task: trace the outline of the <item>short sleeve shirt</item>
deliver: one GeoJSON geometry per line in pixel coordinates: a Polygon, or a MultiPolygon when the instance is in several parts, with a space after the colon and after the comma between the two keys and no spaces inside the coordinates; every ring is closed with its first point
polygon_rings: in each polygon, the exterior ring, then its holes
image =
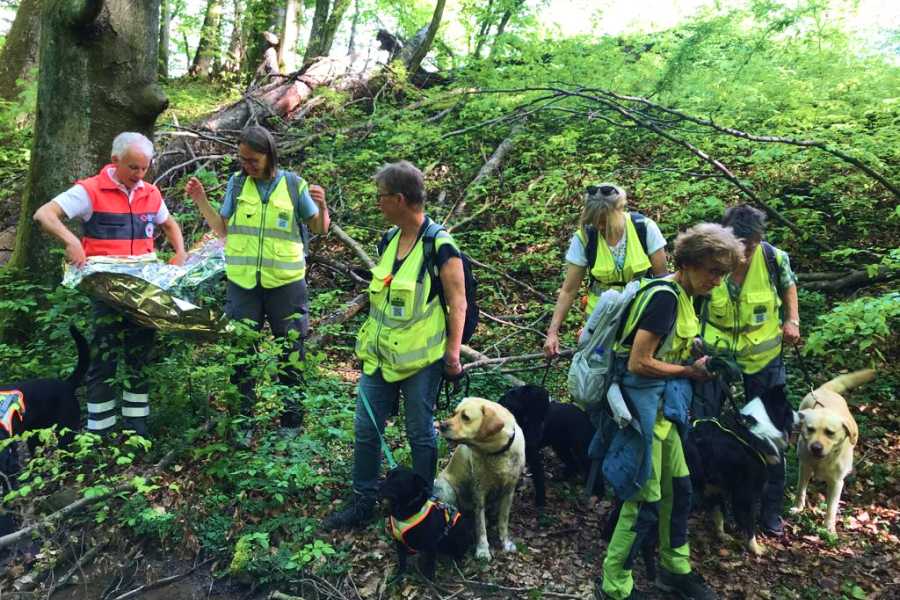
{"type": "MultiPolygon", "coordinates": [[[[777,277],[777,290],[780,297],[783,297],[784,291],[797,284],[797,278],[791,267],[789,255],[785,252],[775,247],[775,261],[778,268],[777,277]]],[[[730,295],[733,299],[739,297],[742,286],[734,283],[729,276],[725,280],[730,295]]]]}
{"type": "Polygon", "coordinates": [[[659,291],[654,294],[647,304],[633,331],[623,340],[625,345],[631,346],[638,330],[643,329],[651,332],[659,336],[662,341],[671,331],[675,324],[677,313],[677,298],[674,294],[664,291],[659,291]]]}
{"type": "MultiPolygon", "coordinates": [[[[577,232],[572,236],[565,258],[566,262],[582,267],[588,267],[588,262],[585,246],[577,232]]],[[[652,220],[645,217],[646,229],[646,237],[648,256],[653,254],[665,247],[666,241],[656,223],[652,220]]],[[[621,269],[624,264],[626,249],[627,236],[623,235],[617,244],[609,247],[617,268],[621,269]]]]}
{"type": "MultiPolygon", "coordinates": [[[[308,188],[304,187],[301,191],[298,201],[294,205],[294,213],[298,222],[307,222],[318,214],[318,208],[309,193],[308,188]]],[[[236,189],[236,182],[240,173],[236,173],[229,178],[219,215],[226,221],[234,214],[237,197],[240,191],[236,189]]],[[[285,174],[283,170],[279,170],[274,178],[269,180],[262,180],[254,179],[260,198],[266,198],[274,190],[280,180],[285,174]]]]}
{"type": "MultiPolygon", "coordinates": [[[[79,219],[85,222],[93,216],[93,207],[87,191],[83,186],[77,184],[53,198],[53,202],[59,205],[68,219],[79,219]]],[[[147,184],[141,181],[130,191],[116,179],[114,168],[110,168],[106,171],[110,178],[128,198],[130,204],[134,190],[142,188],[147,184]]],[[[165,222],[169,217],[169,212],[163,198],[159,209],[153,219],[154,225],[159,225],[165,222]]]]}
{"type": "MultiPolygon", "coordinates": [[[[461,258],[461,253],[452,237],[437,239],[435,245],[437,270],[439,271],[447,261],[454,257],[461,258]]],[[[382,255],[390,242],[392,229],[382,235],[377,247],[378,254],[382,255]]],[[[393,274],[398,271],[406,258],[395,260],[392,270],[393,274]]],[[[430,221],[427,216],[419,232],[419,239],[423,235],[430,221]]],[[[437,287],[433,282],[428,301],[431,301],[437,292],[437,287]]],[[[394,232],[395,235],[400,232],[394,232]]]]}

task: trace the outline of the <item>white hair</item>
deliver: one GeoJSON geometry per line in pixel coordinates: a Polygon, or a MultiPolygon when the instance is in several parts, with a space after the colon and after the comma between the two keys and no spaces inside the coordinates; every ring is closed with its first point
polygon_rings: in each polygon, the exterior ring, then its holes
{"type": "Polygon", "coordinates": [[[111,157],[117,157],[122,158],[127,151],[133,148],[141,152],[146,158],[152,159],[154,155],[154,149],[153,144],[147,137],[140,133],[136,132],[122,132],[116,136],[112,144],[111,157]]]}

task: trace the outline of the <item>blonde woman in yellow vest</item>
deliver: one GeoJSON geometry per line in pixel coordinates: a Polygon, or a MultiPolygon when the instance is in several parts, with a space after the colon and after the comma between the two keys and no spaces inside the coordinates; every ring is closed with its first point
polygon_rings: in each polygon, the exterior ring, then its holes
{"type": "MultiPolygon", "coordinates": [[[[271,134],[262,126],[249,126],[240,135],[238,155],[243,172],[230,177],[220,211],[216,211],[209,203],[202,183],[196,178],[189,179],[186,190],[215,234],[226,238],[225,253],[227,282],[226,315],[232,320],[250,320],[260,329],[267,320],[275,337],[286,338],[292,330],[300,334],[285,351],[285,356],[297,351],[302,361],[304,356],[303,339],[308,329],[308,294],[305,277],[306,268],[300,222],[305,222],[313,233],[327,233],[330,221],[324,189],[316,185],[310,185],[295,175],[278,169],[277,145],[271,134]],[[289,178],[297,185],[298,197],[294,199],[289,188],[289,178]]],[[[239,386],[243,399],[242,413],[248,414],[254,398],[254,382],[250,381],[244,365],[237,365],[232,381],[239,386]]],[[[284,427],[298,427],[302,422],[302,407],[297,396],[285,399],[285,410],[280,419],[284,427]]],[[[300,373],[286,362],[281,382],[295,387],[301,385],[300,373]]]]}
{"type": "Polygon", "coordinates": [[[678,428],[686,428],[693,381],[704,381],[712,376],[704,369],[708,357],[692,358],[692,350],[699,327],[692,300],[695,296],[708,294],[740,260],[741,244],[729,230],[719,225],[706,223],[692,227],[677,237],[674,252],[675,272],[661,280],[646,281],[650,285],[639,290],[629,310],[616,348],[622,389],[634,410],[634,423],[622,429],[613,426],[614,435],[604,461],[603,471],[612,489],[623,503],[603,563],[601,576],[595,582],[595,598],[625,599],[641,596],[635,589],[631,566],[634,550],[641,547],[648,536],[659,536],[659,571],[655,585],[674,596],[702,600],[711,600],[718,597],[692,569],[687,527],[691,493],[691,483],[678,428]]]}
{"type": "Polygon", "coordinates": [[[613,184],[605,183],[586,188],[585,203],[579,221],[579,228],[572,237],[566,254],[567,270],[565,280],[559,294],[543,348],[546,356],[550,359],[559,353],[559,330],[568,312],[578,296],[585,274],[589,274],[586,314],[590,315],[600,294],[607,289],[618,288],[649,273],[657,277],[667,272],[665,248],[666,242],[655,222],[639,213],[630,213],[626,210],[627,194],[623,188],[613,184]]]}
{"type": "MultiPolygon", "coordinates": [[[[800,327],[796,280],[787,254],[763,241],[766,220],[763,212],[747,204],[727,209],[722,221],[723,226],[731,227],[744,246],[744,261],[714,289],[701,306],[702,334],[705,343],[717,352],[734,358],[741,369],[746,401],[759,397],[763,400],[772,421],[788,434],[793,424],[793,416],[782,390],[786,383],[786,372],[782,354],[784,343],[795,344],[800,341],[800,327]]],[[[768,482],[760,514],[761,528],[764,533],[778,536],[784,531],[781,515],[784,498],[785,475],[783,463],[768,466],[768,482]]],[[[719,416],[724,395],[721,382],[715,381],[699,386],[694,401],[694,414],[698,418],[719,416]]]]}
{"type": "Polygon", "coordinates": [[[363,364],[359,385],[361,395],[356,404],[352,495],[343,508],[328,516],[323,523],[324,529],[347,529],[363,526],[372,520],[382,456],[378,435],[401,395],[404,402],[405,427],[410,443],[413,470],[431,485],[434,480],[437,456],[433,412],[443,373],[455,377],[461,372],[460,349],[467,304],[461,255],[450,235],[434,224],[424,213],[425,191],[424,177],[420,170],[407,161],[384,165],[375,176],[376,200],[384,218],[394,226],[381,239],[378,264],[373,268],[369,292],[369,316],[357,335],[356,354],[363,364]],[[435,238],[431,256],[425,256],[424,237],[428,231],[435,238]],[[373,423],[364,402],[368,403],[378,427],[373,423]],[[446,312],[438,294],[438,288],[443,290],[446,312]]]}

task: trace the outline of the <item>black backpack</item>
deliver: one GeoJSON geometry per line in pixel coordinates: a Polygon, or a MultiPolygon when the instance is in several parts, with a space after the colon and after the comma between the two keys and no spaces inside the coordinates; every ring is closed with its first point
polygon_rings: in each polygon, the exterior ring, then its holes
{"type": "MultiPolygon", "coordinates": [[[[288,171],[283,171],[289,193],[294,207],[299,206],[300,200],[300,178],[295,173],[288,171]]],[[[307,225],[302,219],[297,219],[304,251],[304,259],[308,259],[309,255],[309,245],[310,233],[307,225]]],[[[248,176],[242,171],[234,174],[235,182],[234,193],[239,195],[248,176]]],[[[267,203],[268,198],[264,199],[267,203]]]]}
{"type": "MultiPolygon", "coordinates": [[[[430,275],[432,283],[446,315],[447,305],[437,267],[437,260],[436,239],[439,233],[446,230],[443,226],[429,219],[422,236],[424,261],[418,279],[421,284],[426,272],[430,275]]],[[[462,343],[468,343],[472,337],[479,322],[480,315],[477,300],[477,288],[478,282],[474,275],[471,260],[464,252],[460,251],[464,274],[464,283],[467,306],[463,327],[462,338],[462,343]]],[[[384,237],[379,245],[379,253],[383,252],[395,235],[399,233],[399,228],[393,227],[384,237]]]]}
{"type": "MultiPolygon", "coordinates": [[[[585,246],[585,251],[587,259],[587,269],[589,273],[593,267],[596,259],[597,253],[599,234],[598,230],[592,226],[587,226],[587,242],[585,246]]],[[[638,212],[630,212],[629,215],[634,226],[644,252],[649,256],[647,242],[647,232],[646,217],[642,214],[638,212]]],[[[592,281],[594,276],[591,276],[592,281]]]]}

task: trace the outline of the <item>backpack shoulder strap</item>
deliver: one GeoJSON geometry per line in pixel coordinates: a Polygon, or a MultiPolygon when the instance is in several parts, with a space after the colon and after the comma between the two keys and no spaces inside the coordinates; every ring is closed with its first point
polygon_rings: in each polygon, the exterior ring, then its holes
{"type": "MultiPolygon", "coordinates": [[[[301,191],[307,187],[306,181],[293,172],[285,170],[283,172],[290,197],[295,210],[300,205],[301,191]]],[[[310,236],[309,229],[305,222],[301,219],[299,214],[296,214],[299,229],[305,255],[309,255],[309,240],[310,236]]]]}
{"type": "Polygon", "coordinates": [[[439,277],[437,270],[437,261],[436,240],[439,235],[446,230],[442,225],[429,219],[422,237],[423,245],[423,271],[427,269],[433,277],[439,277]]]}
{"type": "Polygon", "coordinates": [[[764,240],[761,243],[767,269],[771,285],[780,295],[779,284],[779,268],[777,263],[776,248],[764,240]]]}
{"type": "Polygon", "coordinates": [[[646,217],[638,212],[634,211],[630,213],[630,217],[638,235],[644,253],[649,256],[647,238],[647,230],[646,217]]]}
{"type": "MultiPolygon", "coordinates": [[[[598,237],[599,237],[598,230],[592,226],[585,227],[587,236],[586,240],[582,238],[582,241],[585,245],[585,253],[587,260],[587,269],[589,273],[592,269],[596,260],[597,253],[598,237]]],[[[579,230],[580,233],[585,230],[579,230]]]]}

